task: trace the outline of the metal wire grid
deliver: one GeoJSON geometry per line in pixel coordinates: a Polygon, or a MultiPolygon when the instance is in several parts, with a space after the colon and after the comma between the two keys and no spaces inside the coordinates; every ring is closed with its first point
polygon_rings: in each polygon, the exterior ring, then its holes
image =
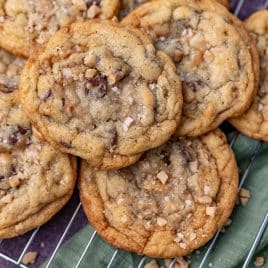
{"type": "MultiPolygon", "coordinates": [[[[268,210],[261,223],[255,238],[248,253],[244,262],[242,268],[246,268],[248,267],[257,248],[268,225],[268,210]]],[[[48,268],[52,267],[53,261],[58,251],[70,229],[81,208],[81,203],[79,203],[75,209],[70,219],[50,257],[45,267],[48,268]]],[[[18,259],[14,259],[5,254],[0,252],[0,258],[1,258],[20,267],[25,268],[29,268],[22,264],[23,257],[29,248],[36,236],[40,228],[34,230],[20,254],[18,259]]],[[[259,141],[249,161],[245,171],[241,178],[238,190],[239,192],[244,184],[258,154],[262,148],[263,142],[259,141]]],[[[221,232],[219,230],[211,241],[200,263],[199,268],[204,268],[207,262],[208,258],[214,247],[219,237],[221,232]]],[[[79,268],[81,264],[93,241],[97,235],[95,230],[90,236],[88,242],[83,251],[79,259],[74,268],[79,268]]],[[[120,250],[115,249],[108,263],[107,268],[111,268],[120,250]]],[[[240,0],[237,4],[234,13],[236,15],[238,15],[243,5],[244,0],[240,0]]],[[[235,132],[230,142],[230,146],[233,147],[240,133],[235,132]]],[[[147,258],[145,255],[141,259],[138,265],[138,268],[142,268],[147,258]]],[[[176,259],[173,259],[168,268],[173,268],[176,262],[176,259]]],[[[268,0],[267,0],[265,7],[268,8],[268,0]]],[[[0,240],[0,244],[3,242],[0,240]]]]}

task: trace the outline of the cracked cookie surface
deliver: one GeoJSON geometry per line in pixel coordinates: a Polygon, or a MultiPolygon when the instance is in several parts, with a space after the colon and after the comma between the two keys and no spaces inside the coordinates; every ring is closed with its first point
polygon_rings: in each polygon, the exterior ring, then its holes
{"type": "Polygon", "coordinates": [[[260,59],[260,84],[258,90],[257,95],[254,99],[253,103],[249,110],[241,116],[236,118],[231,119],[230,121],[238,130],[247,135],[254,138],[263,140],[268,141],[268,10],[265,10],[254,13],[250,18],[246,19],[245,25],[247,29],[250,33],[252,37],[256,44],[259,53],[260,59]]]}
{"type": "Polygon", "coordinates": [[[144,151],[158,146],[166,142],[175,131],[180,119],[182,103],[181,88],[180,80],[175,71],[175,67],[170,58],[162,52],[156,51],[148,37],[136,29],[124,28],[118,24],[102,21],[91,21],[74,24],[61,30],[52,38],[44,49],[34,57],[30,58],[23,71],[20,86],[22,103],[27,114],[34,124],[49,142],[64,152],[76,155],[89,161],[92,166],[108,169],[124,167],[136,161],[144,151]]]}
{"type": "Polygon", "coordinates": [[[26,0],[2,0],[0,3],[0,46],[15,54],[27,57],[31,55],[35,48],[47,42],[52,35],[62,27],[67,25],[75,21],[79,21],[99,17],[109,19],[116,15],[119,9],[119,0],[42,0],[38,1],[26,0]]]}
{"type": "Polygon", "coordinates": [[[138,162],[131,166],[117,171],[102,171],[90,168],[84,160],[80,171],[79,186],[80,196],[83,207],[89,221],[101,236],[114,246],[148,256],[162,258],[168,258],[186,255],[205,244],[226,222],[233,209],[236,200],[238,181],[238,171],[235,159],[223,133],[218,130],[197,138],[174,138],[158,148],[146,152],[138,162]]]}
{"type": "Polygon", "coordinates": [[[121,22],[125,25],[130,24],[136,27],[145,29],[151,36],[157,49],[162,50],[172,57],[176,63],[177,73],[181,76],[184,99],[182,122],[177,131],[177,136],[197,136],[215,128],[227,118],[242,114],[250,105],[253,97],[256,92],[256,86],[259,75],[259,63],[256,48],[244,28],[241,22],[215,1],[205,0],[198,1],[174,0],[157,0],[138,7],[121,22]]]}
{"type": "Polygon", "coordinates": [[[23,111],[19,102],[18,84],[20,73],[24,64],[24,60],[20,58],[15,57],[2,49],[0,49],[0,239],[17,236],[37,227],[49,220],[51,217],[63,207],[69,199],[74,189],[76,177],[76,160],[72,157],[58,152],[52,147],[44,142],[41,136],[32,128],[29,120],[23,111]]]}

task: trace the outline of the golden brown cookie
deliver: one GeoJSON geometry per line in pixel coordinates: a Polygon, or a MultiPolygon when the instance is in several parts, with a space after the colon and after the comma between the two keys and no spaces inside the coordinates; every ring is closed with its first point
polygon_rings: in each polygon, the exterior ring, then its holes
{"type": "Polygon", "coordinates": [[[257,50],[240,21],[215,1],[211,0],[156,0],[138,7],[121,22],[125,25],[129,24],[145,29],[151,36],[157,49],[162,50],[172,57],[176,64],[177,72],[180,76],[183,83],[183,90],[184,100],[182,122],[177,131],[177,136],[197,136],[215,128],[228,118],[242,114],[250,105],[255,94],[259,75],[259,66],[257,50]]]}
{"type": "Polygon", "coordinates": [[[146,152],[137,163],[127,168],[115,171],[102,171],[90,168],[84,160],[80,171],[79,188],[82,205],[90,223],[102,237],[114,246],[148,256],[160,258],[169,258],[185,255],[205,244],[226,222],[232,211],[237,197],[238,171],[233,153],[228,145],[224,135],[221,131],[217,130],[206,135],[196,138],[179,138],[171,140],[166,144],[158,148],[146,152]]]}
{"type": "MultiPolygon", "coordinates": [[[[119,14],[119,18],[121,19],[128,15],[131,12],[136,8],[141,5],[147,2],[151,1],[153,0],[121,0],[121,2],[119,14]]],[[[230,5],[229,0],[218,0],[216,1],[223,5],[227,8],[229,9],[230,5]]]]}
{"type": "Polygon", "coordinates": [[[19,102],[18,82],[20,73],[24,64],[24,60],[15,57],[0,48],[0,239],[17,236],[24,233],[45,223],[64,206],[71,196],[75,185],[76,177],[76,159],[56,151],[54,148],[44,142],[41,137],[31,126],[30,122],[23,111],[19,102]]]}
{"type": "Polygon", "coordinates": [[[90,21],[74,24],[61,30],[51,38],[46,47],[35,56],[30,58],[23,71],[20,86],[22,103],[27,114],[33,123],[50,143],[64,152],[78,156],[89,161],[90,165],[106,169],[120,168],[135,162],[144,151],[158,146],[166,142],[175,131],[180,119],[182,105],[181,86],[179,78],[176,73],[174,64],[168,56],[162,52],[156,51],[149,38],[138,30],[123,27],[118,24],[105,21],[90,21]]]}
{"type": "Polygon", "coordinates": [[[0,3],[0,46],[8,50],[12,53],[22,56],[29,57],[37,47],[47,42],[52,35],[62,27],[67,25],[75,21],[79,21],[99,17],[109,19],[116,15],[119,9],[120,1],[118,0],[43,0],[2,0],[0,3]]]}
{"type": "Polygon", "coordinates": [[[247,29],[250,33],[257,46],[258,51],[260,56],[260,63],[261,68],[260,83],[258,90],[257,95],[254,99],[253,103],[249,110],[241,116],[230,120],[230,123],[234,125],[239,131],[249,136],[254,138],[263,140],[268,141],[268,10],[264,10],[255,13],[249,18],[246,20],[245,25],[247,29]]]}

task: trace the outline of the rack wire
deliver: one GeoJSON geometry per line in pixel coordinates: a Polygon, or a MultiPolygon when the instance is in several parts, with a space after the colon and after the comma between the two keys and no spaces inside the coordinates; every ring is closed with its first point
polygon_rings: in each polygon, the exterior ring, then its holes
{"type": "MultiPolygon", "coordinates": [[[[53,268],[53,261],[57,253],[67,236],[71,228],[81,209],[81,204],[82,203],[78,202],[69,221],[62,234],[56,243],[56,245],[46,264],[45,268],[53,268]]],[[[246,268],[248,267],[261,240],[263,235],[267,228],[268,224],[268,211],[267,211],[257,231],[256,236],[244,261],[242,268],[246,268]]],[[[17,267],[28,268],[26,265],[22,264],[23,257],[30,247],[39,232],[40,228],[38,228],[33,231],[19,255],[18,258],[12,258],[7,253],[0,252],[0,257],[9,263],[13,264],[17,267]]],[[[241,178],[238,191],[242,188],[255,161],[257,157],[263,146],[263,142],[259,141],[256,146],[254,151],[250,158],[247,166],[241,178]]],[[[218,239],[222,234],[220,230],[219,230],[211,241],[205,252],[205,253],[198,267],[200,268],[208,267],[207,262],[210,255],[212,251],[215,246],[218,239]]],[[[93,241],[97,238],[98,235],[95,230],[88,238],[88,241],[74,268],[79,268],[82,263],[84,258],[92,245],[93,241]]],[[[238,1],[234,9],[234,13],[237,17],[243,7],[245,0],[238,0],[238,1]]],[[[107,268],[111,268],[119,253],[119,249],[115,249],[108,263],[107,268]]],[[[234,132],[234,134],[230,142],[230,146],[233,147],[240,134],[238,132],[234,132]]],[[[142,268],[147,260],[146,256],[141,257],[141,258],[137,268],[142,268]]],[[[173,259],[168,268],[173,268],[176,262],[176,259],[173,259]]],[[[265,6],[266,9],[268,6],[268,0],[267,0],[265,6]]],[[[0,240],[0,246],[3,241],[4,240],[0,240]]]]}

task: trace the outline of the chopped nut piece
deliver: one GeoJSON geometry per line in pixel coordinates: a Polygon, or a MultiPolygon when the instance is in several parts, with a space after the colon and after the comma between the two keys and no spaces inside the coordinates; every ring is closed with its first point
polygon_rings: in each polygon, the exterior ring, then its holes
{"type": "Polygon", "coordinates": [[[156,35],[160,37],[160,36],[164,36],[168,35],[169,31],[169,24],[167,23],[163,24],[156,24],[153,29],[156,35]]]}
{"type": "Polygon", "coordinates": [[[189,167],[191,171],[191,172],[196,173],[198,168],[198,162],[196,161],[191,161],[193,162],[189,162],[189,167]]]}
{"type": "Polygon", "coordinates": [[[255,262],[254,260],[254,264],[256,267],[260,267],[264,265],[265,261],[264,257],[256,257],[255,262]]]}
{"type": "Polygon", "coordinates": [[[167,224],[167,220],[166,220],[162,218],[158,217],[157,220],[157,224],[161,227],[167,224]]]}
{"type": "Polygon", "coordinates": [[[210,187],[205,185],[204,188],[204,193],[205,195],[209,195],[210,191],[210,187]]]}
{"type": "Polygon", "coordinates": [[[196,196],[196,201],[202,204],[208,204],[212,203],[212,198],[208,196],[198,196],[197,198],[196,196]]]}
{"type": "Polygon", "coordinates": [[[124,223],[126,223],[128,221],[128,217],[125,215],[121,217],[121,221],[124,223]]]}
{"type": "Polygon", "coordinates": [[[123,129],[126,133],[127,132],[130,126],[134,121],[131,117],[127,117],[124,122],[123,125],[123,129]]]}
{"type": "Polygon", "coordinates": [[[96,74],[97,73],[96,69],[87,69],[85,73],[85,77],[88,79],[89,79],[93,78],[96,74]]]}
{"type": "Polygon", "coordinates": [[[190,241],[191,241],[195,240],[197,236],[196,233],[191,233],[189,237],[190,241]]]}
{"type": "Polygon", "coordinates": [[[206,207],[206,213],[208,216],[215,217],[216,212],[217,208],[218,207],[206,207]]]}
{"type": "Polygon", "coordinates": [[[22,263],[25,265],[34,264],[36,260],[38,253],[33,251],[28,251],[30,252],[27,252],[24,256],[22,260],[22,263]]]}
{"type": "Polygon", "coordinates": [[[110,85],[114,85],[117,81],[121,80],[125,75],[126,74],[122,71],[117,71],[114,73],[109,74],[107,78],[108,78],[108,82],[110,85]]]}
{"type": "Polygon", "coordinates": [[[187,245],[184,243],[178,243],[181,248],[186,249],[187,245]]]}
{"type": "Polygon", "coordinates": [[[13,176],[9,178],[9,183],[12,188],[15,188],[20,185],[20,180],[17,176],[13,176]]]}
{"type": "Polygon", "coordinates": [[[157,178],[161,181],[162,184],[166,184],[167,180],[168,180],[168,176],[165,171],[162,171],[157,174],[157,178]]]}
{"type": "Polygon", "coordinates": [[[95,54],[91,53],[89,53],[89,54],[85,56],[84,60],[84,64],[91,68],[95,66],[97,60],[97,56],[95,54]]]}
{"type": "Polygon", "coordinates": [[[183,56],[183,52],[181,50],[177,49],[176,49],[174,53],[174,58],[175,62],[180,62],[182,60],[183,56]]]}
{"type": "Polygon", "coordinates": [[[4,196],[0,199],[0,201],[5,204],[6,204],[10,203],[13,199],[13,195],[12,194],[8,194],[4,196]]]}
{"type": "Polygon", "coordinates": [[[111,90],[116,93],[120,92],[119,91],[119,88],[117,86],[113,86],[112,88],[111,86],[111,90]]]}
{"type": "Polygon", "coordinates": [[[185,200],[185,204],[188,206],[191,206],[192,204],[192,200],[185,200]]]}
{"type": "Polygon", "coordinates": [[[151,83],[153,84],[149,84],[149,89],[151,90],[155,90],[157,88],[157,84],[151,83]]]}
{"type": "Polygon", "coordinates": [[[92,19],[96,17],[101,13],[101,9],[96,5],[95,4],[93,5],[88,9],[87,13],[87,17],[90,19],[92,19]]]}
{"type": "Polygon", "coordinates": [[[144,265],[144,268],[159,268],[159,267],[156,261],[154,260],[153,260],[148,263],[144,265]]]}
{"type": "Polygon", "coordinates": [[[250,191],[244,188],[241,188],[241,189],[239,193],[239,200],[242,205],[242,206],[246,206],[251,196],[250,191]]]}

